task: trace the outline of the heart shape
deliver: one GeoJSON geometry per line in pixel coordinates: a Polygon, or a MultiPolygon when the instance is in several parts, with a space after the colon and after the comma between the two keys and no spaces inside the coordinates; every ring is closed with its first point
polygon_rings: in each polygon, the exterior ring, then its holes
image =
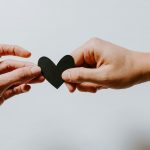
{"type": "Polygon", "coordinates": [[[46,57],[41,57],[38,62],[38,65],[41,69],[43,75],[49,83],[51,83],[57,90],[64,82],[64,81],[61,76],[64,71],[68,69],[73,68],[75,67],[75,63],[73,57],[69,55],[64,56],[62,59],[61,59],[57,65],[57,67],[53,62],[53,61],[46,57]]]}

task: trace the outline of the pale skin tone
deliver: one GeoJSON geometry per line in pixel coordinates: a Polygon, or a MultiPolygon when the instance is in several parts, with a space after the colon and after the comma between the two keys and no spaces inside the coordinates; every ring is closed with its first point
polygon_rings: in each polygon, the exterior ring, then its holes
{"type": "MultiPolygon", "coordinates": [[[[31,87],[30,84],[40,83],[44,81],[44,77],[41,74],[41,69],[35,65],[33,63],[13,60],[9,60],[5,59],[7,60],[1,60],[0,63],[0,104],[1,104],[6,100],[16,95],[25,93],[29,91],[30,91],[31,87]]],[[[0,55],[1,57],[10,55],[15,56],[26,58],[30,57],[31,55],[32,54],[28,51],[18,46],[12,45],[8,45],[0,44],[0,55]]]]}
{"type": "MultiPolygon", "coordinates": [[[[109,42],[97,38],[93,38],[87,42],[72,53],[72,55],[75,61],[76,68],[70,69],[65,71],[62,75],[62,77],[65,81],[68,88],[70,92],[74,92],[77,89],[82,92],[90,92],[94,93],[101,89],[105,89],[109,88],[118,89],[127,88],[150,80],[150,53],[146,53],[133,51],[113,44],[109,42]]],[[[41,69],[32,63],[28,62],[23,62],[12,60],[6,60],[0,60],[0,105],[6,100],[16,95],[21,94],[28,92],[31,88],[30,84],[39,83],[43,82],[44,78],[41,74],[41,69]]],[[[31,56],[30,52],[18,46],[10,45],[4,45],[0,44],[0,56],[5,56],[9,55],[27,58],[31,56]]]]}
{"type": "Polygon", "coordinates": [[[94,93],[101,89],[105,89],[109,88],[116,89],[121,89],[130,87],[140,83],[142,83],[150,80],[150,53],[138,52],[124,48],[103,40],[97,38],[93,38],[80,47],[73,52],[72,55],[75,61],[76,67],[77,68],[69,69],[63,72],[62,77],[65,81],[68,89],[70,92],[74,92],[77,89],[82,92],[90,92],[94,93]]]}

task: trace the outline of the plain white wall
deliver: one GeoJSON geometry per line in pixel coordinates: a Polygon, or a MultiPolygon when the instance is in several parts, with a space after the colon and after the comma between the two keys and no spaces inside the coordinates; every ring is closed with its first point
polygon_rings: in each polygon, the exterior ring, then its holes
{"type": "MultiPolygon", "coordinates": [[[[70,94],[64,85],[59,90],[55,90],[48,82],[38,85],[34,85],[32,91],[28,94],[15,97],[6,102],[0,109],[0,149],[5,150],[95,150],[135,150],[139,139],[144,139],[149,142],[150,120],[150,84],[146,83],[126,90],[107,90],[101,91],[96,94],[78,93],[70,94]]],[[[150,0],[0,0],[0,43],[17,44],[30,50],[33,54],[29,61],[36,63],[41,56],[45,55],[49,57],[57,63],[61,57],[72,52],[75,48],[79,46],[91,37],[96,36],[102,38],[131,49],[145,51],[150,51],[150,0]]]]}

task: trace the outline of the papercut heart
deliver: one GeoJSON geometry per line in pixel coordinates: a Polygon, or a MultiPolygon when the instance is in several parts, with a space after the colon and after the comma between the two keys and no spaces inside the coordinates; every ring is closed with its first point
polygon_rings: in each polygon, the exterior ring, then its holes
{"type": "Polygon", "coordinates": [[[64,71],[71,68],[74,68],[75,66],[74,60],[72,56],[68,55],[67,55],[65,56],[61,59],[57,65],[57,67],[53,62],[53,61],[46,57],[41,57],[38,62],[38,66],[42,68],[41,69],[43,75],[50,84],[52,84],[57,90],[64,82],[61,76],[64,71]]]}

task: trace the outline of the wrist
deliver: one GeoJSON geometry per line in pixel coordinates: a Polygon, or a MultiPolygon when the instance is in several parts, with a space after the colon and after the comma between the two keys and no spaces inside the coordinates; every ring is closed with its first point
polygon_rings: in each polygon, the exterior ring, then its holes
{"type": "Polygon", "coordinates": [[[148,53],[144,52],[136,52],[132,51],[132,54],[133,58],[132,56],[133,60],[133,64],[134,62],[133,66],[137,75],[138,78],[139,76],[139,82],[143,82],[150,81],[150,53],[146,52],[148,53]]]}

